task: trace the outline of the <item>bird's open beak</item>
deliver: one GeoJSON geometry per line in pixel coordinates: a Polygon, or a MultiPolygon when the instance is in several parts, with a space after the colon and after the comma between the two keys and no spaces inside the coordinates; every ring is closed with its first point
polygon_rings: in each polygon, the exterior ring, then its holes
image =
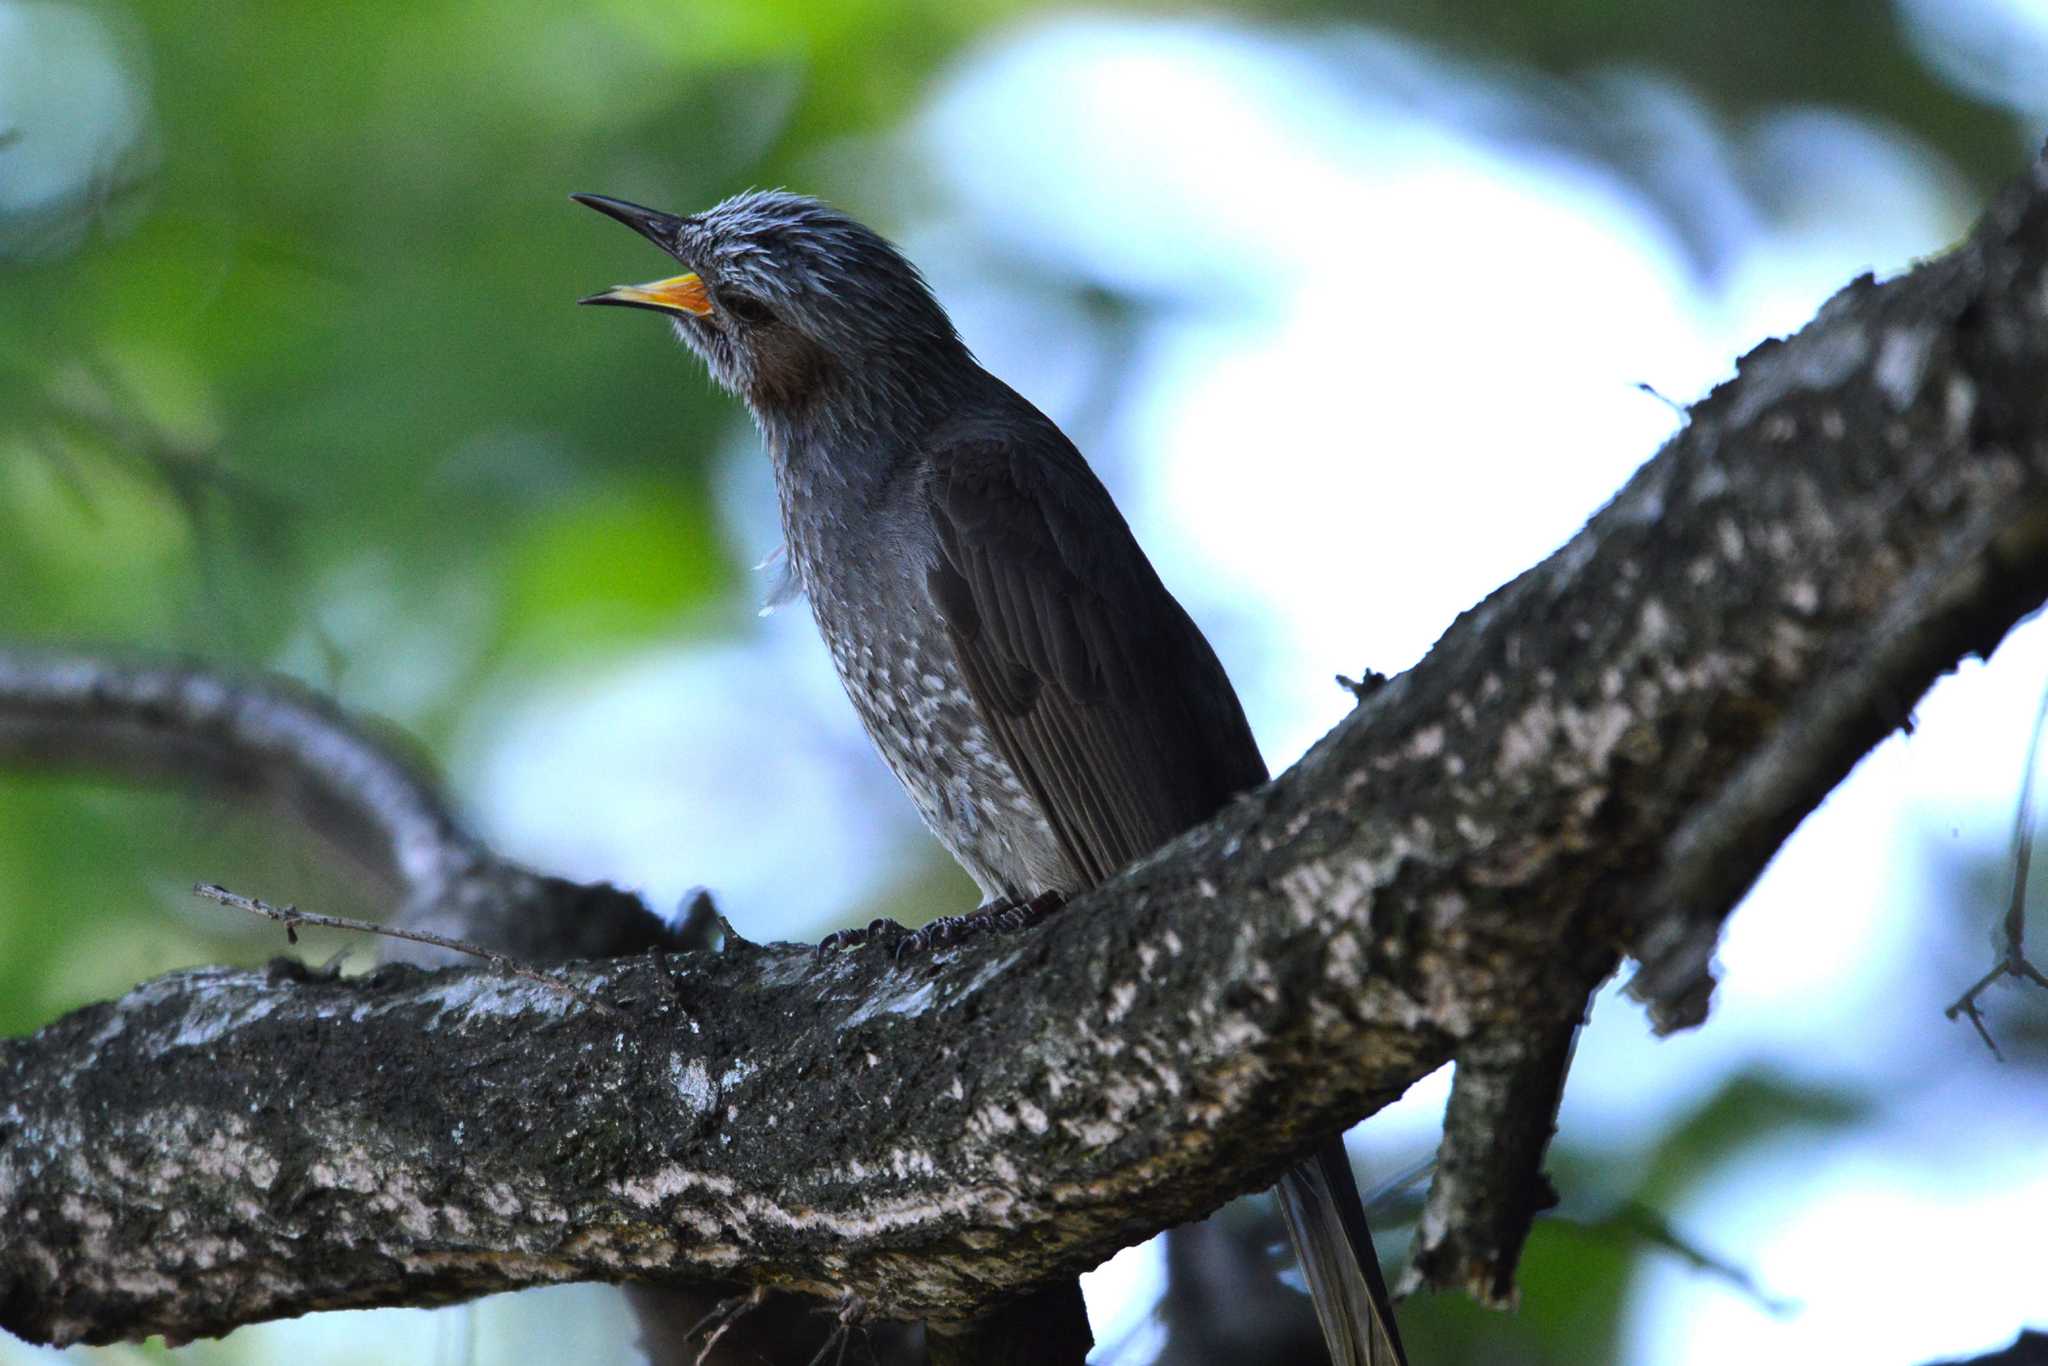
{"type": "MultiPolygon", "coordinates": [[[[641,285],[618,286],[579,300],[583,304],[625,306],[705,316],[713,309],[703,282],[692,272],[670,278],[641,285]]],[[[602,195],[577,193],[570,198],[627,225],[670,254],[675,255],[682,218],[602,195]]]]}
{"type": "Polygon", "coordinates": [[[700,317],[711,313],[712,307],[705,286],[695,273],[686,274],[642,285],[620,285],[578,300],[580,304],[640,307],[661,311],[678,312],[700,317]]]}
{"type": "Polygon", "coordinates": [[[673,255],[678,238],[678,230],[684,222],[682,218],[611,197],[585,193],[577,193],[570,196],[575,201],[625,224],[673,255]]]}

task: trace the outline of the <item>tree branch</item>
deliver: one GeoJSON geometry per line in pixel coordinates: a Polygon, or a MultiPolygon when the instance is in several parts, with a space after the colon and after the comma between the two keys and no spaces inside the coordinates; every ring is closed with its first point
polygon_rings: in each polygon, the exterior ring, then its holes
{"type": "Polygon", "coordinates": [[[118,661],[92,656],[11,649],[0,653],[0,763],[94,769],[132,780],[190,784],[198,778],[241,796],[274,799],[308,828],[324,836],[395,891],[432,893],[488,854],[456,821],[420,762],[408,761],[391,738],[380,739],[343,714],[334,703],[281,677],[232,681],[196,662],[118,661]]]}
{"type": "MultiPolygon", "coordinates": [[[[1457,621],[1424,662],[1376,692],[1293,769],[1026,936],[980,940],[898,966],[882,948],[816,959],[808,949],[729,942],[726,952],[585,966],[564,976],[637,1018],[626,1029],[541,989],[473,970],[429,976],[398,966],[346,983],[290,971],[174,973],[0,1050],[0,1325],[43,1341],[217,1332],[240,1322],[341,1304],[418,1303],[567,1278],[735,1279],[862,1301],[883,1317],[965,1318],[1093,1264],[1120,1246],[1270,1183],[1285,1164],[1453,1056],[1481,1064],[1449,1121],[1532,1134],[1561,1030],[1625,950],[1644,962],[1633,986],[1665,1028],[1701,1018],[1718,927],[1783,837],[1946,667],[1991,647],[2048,589],[2048,181],[2039,168],[2008,191],[1962,248],[1893,282],[1851,285],[1794,339],[1761,347],[1574,541],[1457,621]]],[[[1460,1278],[1504,1285],[1520,1236],[1503,1220],[1465,1242],[1460,1278]]],[[[1540,1136],[1497,1165],[1501,1193],[1532,1171],[1540,1136]]]]}
{"type": "Polygon", "coordinates": [[[1492,1059],[1493,1048],[1480,1043],[1459,1050],[1436,1173],[1418,1228],[1413,1261],[1401,1288],[1405,1292],[1428,1285],[1455,1286],[1492,1307],[1511,1307],[1514,1301],[1513,1271],[1535,1216],[1556,1205],[1559,1196],[1540,1172],[1551,1139],[1579,1023],[1578,1019],[1551,1023],[1544,1047],[1517,1046],[1503,1063],[1492,1059]]]}
{"type": "Polygon", "coordinates": [[[414,927],[477,940],[509,956],[544,960],[617,955],[682,944],[636,897],[606,886],[574,883],[533,873],[499,858],[457,819],[426,770],[395,731],[378,731],[346,715],[335,703],[280,675],[230,677],[195,661],[122,660],[71,653],[0,647],[0,764],[88,770],[144,782],[207,783],[243,800],[273,803],[399,897],[399,918],[414,927]]]}

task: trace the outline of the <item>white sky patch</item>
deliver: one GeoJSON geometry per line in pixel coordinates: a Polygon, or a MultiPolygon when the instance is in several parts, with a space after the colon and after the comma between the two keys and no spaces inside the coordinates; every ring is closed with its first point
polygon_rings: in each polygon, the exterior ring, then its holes
{"type": "Polygon", "coordinates": [[[2039,1161],[2039,1128],[2026,1132],[1973,1119],[1946,1127],[1945,1142],[1905,1151],[1883,1130],[1828,1145],[1788,1142],[1731,1168],[1697,1191],[1673,1219],[1681,1230],[1703,1230],[1708,1249],[1749,1269],[1769,1295],[1796,1303],[1780,1318],[1723,1284],[1700,1277],[1668,1258],[1649,1262],[1623,1359],[1644,1366],[1701,1366],[1732,1361],[1844,1361],[1866,1366],[1905,1366],[1977,1355],[2008,1344],[2024,1324],[2048,1325],[2038,1230],[2048,1225],[2048,1172],[2039,1161]],[[1797,1200],[1757,1199],[1757,1192],[1798,1191],[1797,1200]]]}
{"type": "Polygon", "coordinates": [[[1103,1365],[1150,1362],[1164,1342],[1163,1333],[1152,1313],[1167,1284],[1163,1242],[1158,1237],[1122,1250],[1079,1281],[1103,1365]]]}
{"type": "Polygon", "coordinates": [[[853,722],[805,608],[798,608],[754,625],[749,642],[652,654],[593,677],[552,680],[474,710],[471,734],[490,739],[481,756],[489,838],[508,855],[574,877],[611,880],[644,892],[658,911],[671,910],[692,885],[713,887],[721,907],[756,940],[797,937],[876,892],[919,830],[913,810],[853,722]]]}

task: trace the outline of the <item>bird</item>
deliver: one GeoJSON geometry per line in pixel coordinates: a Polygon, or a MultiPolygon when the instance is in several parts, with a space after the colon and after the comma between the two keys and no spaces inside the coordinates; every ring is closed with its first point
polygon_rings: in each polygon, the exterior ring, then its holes
{"type": "MultiPolygon", "coordinates": [[[[919,269],[885,237],[821,200],[781,190],[748,190],[694,215],[675,215],[594,193],[571,198],[632,228],[683,266],[682,273],[645,284],[614,286],[579,302],[658,311],[718,384],[750,409],[773,466],[788,563],[862,725],[934,834],[986,897],[979,915],[946,921],[954,931],[1013,925],[1102,882],[1269,778],[1238,697],[1209,642],[1160,579],[1105,487],[1055,422],[977,362],[919,269]]],[[[1340,1135],[1284,1175],[1276,1193],[1333,1359],[1340,1366],[1405,1366],[1406,1358],[1340,1135]]]]}

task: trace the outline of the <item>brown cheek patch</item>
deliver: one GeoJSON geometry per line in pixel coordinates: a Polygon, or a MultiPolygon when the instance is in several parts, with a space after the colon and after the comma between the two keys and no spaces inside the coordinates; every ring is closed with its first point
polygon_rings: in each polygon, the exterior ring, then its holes
{"type": "Polygon", "coordinates": [[[830,371],[830,361],[824,350],[799,333],[783,327],[774,327],[763,332],[756,340],[756,367],[753,386],[758,399],[783,407],[798,405],[821,388],[830,371]]]}

